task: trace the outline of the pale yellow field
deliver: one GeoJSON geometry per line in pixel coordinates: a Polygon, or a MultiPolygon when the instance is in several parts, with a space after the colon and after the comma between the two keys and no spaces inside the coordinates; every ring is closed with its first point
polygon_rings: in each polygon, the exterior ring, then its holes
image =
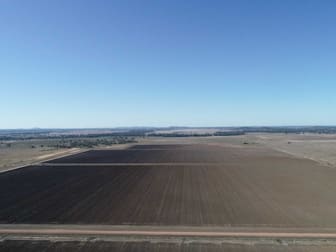
{"type": "Polygon", "coordinates": [[[237,136],[198,137],[180,137],[176,138],[172,137],[161,137],[144,139],[140,142],[147,143],[169,143],[173,144],[180,143],[206,143],[214,145],[231,144],[229,145],[240,146],[246,148],[252,148],[265,147],[285,153],[294,156],[313,160],[324,165],[336,167],[336,134],[278,134],[256,133],[254,134],[249,134],[237,136]]]}
{"type": "Polygon", "coordinates": [[[21,166],[38,162],[44,160],[76,152],[80,150],[78,148],[66,149],[59,149],[46,146],[47,141],[35,140],[31,141],[16,141],[8,142],[0,145],[0,171],[1,171],[21,166]],[[6,144],[10,143],[10,147],[6,144]],[[34,148],[31,147],[34,146],[34,148]]]}

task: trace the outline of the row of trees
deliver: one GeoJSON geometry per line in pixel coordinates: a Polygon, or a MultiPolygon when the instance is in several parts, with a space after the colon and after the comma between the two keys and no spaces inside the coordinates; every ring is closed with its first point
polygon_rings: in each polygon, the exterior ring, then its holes
{"type": "Polygon", "coordinates": [[[52,145],[49,145],[49,147],[64,148],[91,148],[99,146],[107,146],[117,144],[133,143],[136,142],[134,138],[128,137],[116,137],[112,138],[84,139],[63,139],[57,143],[52,145]]]}

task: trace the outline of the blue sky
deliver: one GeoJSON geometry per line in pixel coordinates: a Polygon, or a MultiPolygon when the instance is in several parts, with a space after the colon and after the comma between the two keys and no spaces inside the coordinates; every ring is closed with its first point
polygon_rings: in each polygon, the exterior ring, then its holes
{"type": "Polygon", "coordinates": [[[49,1],[28,1],[2,0],[0,6],[0,128],[63,127],[171,126],[300,125],[336,125],[336,1],[319,0],[309,1],[276,0],[186,1],[135,0],[107,1],[96,0],[88,1],[65,0],[49,1]]]}

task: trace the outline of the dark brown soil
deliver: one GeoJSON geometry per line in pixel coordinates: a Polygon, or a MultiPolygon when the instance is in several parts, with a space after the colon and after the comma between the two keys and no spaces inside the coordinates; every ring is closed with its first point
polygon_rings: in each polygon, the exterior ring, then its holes
{"type": "Polygon", "coordinates": [[[76,251],[87,252],[137,252],[141,251],[152,252],[190,252],[220,252],[224,251],[237,252],[326,252],[335,251],[336,248],[331,246],[295,246],[267,245],[245,245],[223,244],[185,244],[163,243],[135,242],[59,242],[37,241],[5,241],[0,243],[0,252],[34,252],[38,251],[49,252],[56,252],[60,251],[65,252],[72,252],[76,251]]]}
{"type": "MultiPolygon", "coordinates": [[[[196,225],[271,226],[299,227],[316,226],[336,227],[336,170],[318,165],[308,160],[290,158],[265,151],[254,155],[242,149],[228,151],[223,150],[220,158],[230,160],[216,165],[193,165],[177,166],[173,165],[149,166],[43,166],[28,167],[0,174],[0,223],[62,223],[168,225],[196,225]]],[[[95,155],[102,156],[105,152],[94,151],[95,155]]],[[[216,150],[212,155],[219,155],[220,150],[216,150]]],[[[155,152],[150,155],[156,156],[155,152]]]]}
{"type": "Polygon", "coordinates": [[[184,163],[210,163],[235,162],[245,159],[260,157],[262,158],[266,155],[268,157],[283,157],[284,155],[278,152],[270,152],[264,149],[256,147],[251,148],[251,147],[242,148],[229,146],[223,147],[208,145],[159,145],[156,147],[153,145],[138,145],[129,149],[123,150],[93,150],[49,161],[47,163],[184,163]]]}

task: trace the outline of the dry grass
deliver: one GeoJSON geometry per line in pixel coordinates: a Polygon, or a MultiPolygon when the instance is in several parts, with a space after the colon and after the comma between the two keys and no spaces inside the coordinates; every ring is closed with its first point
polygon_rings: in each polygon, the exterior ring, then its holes
{"type": "Polygon", "coordinates": [[[250,135],[251,140],[273,149],[281,151],[298,157],[310,159],[318,162],[325,165],[336,167],[336,135],[329,135],[307,134],[302,135],[294,134],[257,134],[255,135],[250,135]]]}

